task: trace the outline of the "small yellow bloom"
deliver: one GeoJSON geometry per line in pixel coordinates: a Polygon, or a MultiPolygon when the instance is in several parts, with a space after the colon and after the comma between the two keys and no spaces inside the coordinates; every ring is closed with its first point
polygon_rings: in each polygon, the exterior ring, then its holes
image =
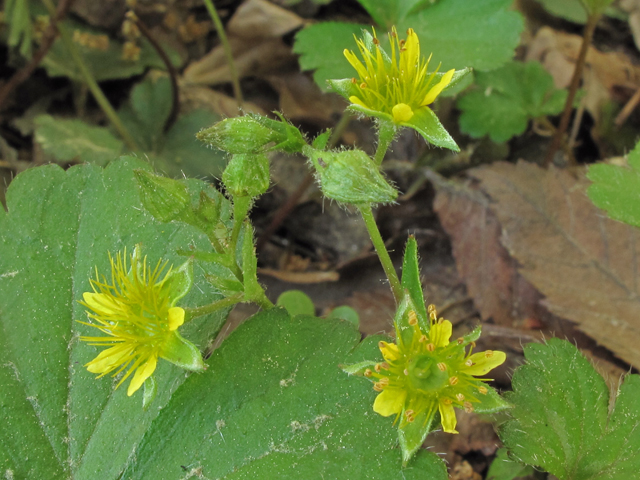
{"type": "Polygon", "coordinates": [[[128,369],[118,383],[116,388],[133,374],[127,393],[130,397],[155,372],[158,356],[189,370],[200,371],[204,368],[201,356],[197,348],[178,334],[177,330],[185,321],[185,311],[174,304],[187,293],[191,285],[191,263],[187,262],[177,270],[171,269],[162,277],[167,264],[159,261],[153,270],[148,266],[146,257],[141,259],[137,247],[128,263],[126,252],[110,258],[111,268],[111,281],[99,276],[96,268],[96,278],[91,280],[92,292],[84,292],[81,304],[89,309],[88,317],[96,323],[82,323],[98,329],[106,335],[97,337],[85,336],[79,337],[92,345],[109,347],[85,365],[91,373],[98,373],[100,377],[112,372],[115,376],[128,369]]]}
{"type": "Polygon", "coordinates": [[[402,328],[396,325],[398,344],[380,342],[379,346],[384,359],[384,368],[369,370],[367,377],[374,382],[374,389],[380,392],[375,401],[373,409],[382,416],[396,415],[402,429],[417,421],[426,424],[431,421],[436,412],[440,413],[443,430],[449,433],[457,433],[454,407],[470,411],[489,393],[484,381],[473,377],[485,374],[505,361],[505,352],[491,351],[476,353],[466,352],[466,343],[464,339],[451,343],[452,324],[447,320],[437,318],[435,307],[429,306],[429,331],[423,333],[414,310],[409,310],[406,315],[409,320],[402,328]],[[403,327],[410,331],[402,331],[403,327]]]}
{"type": "Polygon", "coordinates": [[[394,27],[390,35],[391,45],[391,58],[384,52],[380,46],[374,30],[373,41],[375,52],[370,50],[362,39],[356,39],[357,45],[363,60],[359,59],[352,51],[345,50],[344,55],[359,75],[359,80],[353,79],[355,93],[348,98],[351,102],[371,110],[382,112],[391,116],[394,122],[401,125],[409,121],[416,111],[434,102],[436,98],[452,80],[455,70],[449,70],[437,80],[437,72],[427,73],[429,60],[421,56],[418,36],[413,29],[408,29],[406,40],[400,40],[394,27]]]}

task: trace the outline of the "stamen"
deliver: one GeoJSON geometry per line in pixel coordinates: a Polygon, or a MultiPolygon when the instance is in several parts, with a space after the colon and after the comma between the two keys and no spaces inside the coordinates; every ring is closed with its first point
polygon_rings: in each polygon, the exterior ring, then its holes
{"type": "Polygon", "coordinates": [[[384,362],[383,362],[379,364],[382,369],[388,370],[390,368],[388,363],[384,362]]]}
{"type": "Polygon", "coordinates": [[[458,393],[456,396],[457,400],[461,402],[465,399],[465,397],[462,393],[458,393]]]}
{"type": "Polygon", "coordinates": [[[470,358],[466,360],[465,363],[466,366],[470,367],[474,365],[474,363],[470,358]]]}
{"type": "Polygon", "coordinates": [[[406,42],[406,40],[405,39],[401,39],[399,42],[399,46],[401,50],[404,46],[406,42]]]}
{"type": "Polygon", "coordinates": [[[381,367],[379,363],[377,364],[376,364],[374,368],[377,373],[379,373],[381,369],[381,367]]]}
{"type": "Polygon", "coordinates": [[[435,349],[435,345],[433,343],[429,343],[426,347],[428,351],[433,352],[435,349]]]}
{"type": "Polygon", "coordinates": [[[378,383],[384,386],[387,386],[389,383],[389,379],[388,377],[384,377],[380,379],[378,383]]]}
{"type": "Polygon", "coordinates": [[[352,77],[351,82],[353,84],[357,84],[357,79],[354,77],[352,77]]]}
{"type": "Polygon", "coordinates": [[[488,350],[483,353],[485,353],[485,357],[488,358],[492,358],[494,356],[494,352],[492,350],[488,350]]]}
{"type": "Polygon", "coordinates": [[[446,320],[442,317],[441,316],[438,320],[438,323],[439,325],[443,323],[446,320]]]}
{"type": "Polygon", "coordinates": [[[382,385],[378,382],[377,382],[373,384],[373,389],[378,392],[382,392],[384,389],[384,385],[382,385]]]}
{"type": "Polygon", "coordinates": [[[413,326],[417,325],[418,321],[415,311],[411,310],[408,313],[409,321],[409,325],[413,326]]]}
{"type": "Polygon", "coordinates": [[[474,411],[474,409],[473,405],[469,402],[467,401],[466,403],[465,401],[463,405],[465,412],[470,413],[474,411]]]}
{"type": "Polygon", "coordinates": [[[408,377],[409,373],[408,369],[404,369],[404,370],[403,372],[406,377],[407,375],[408,377]]]}
{"type": "Polygon", "coordinates": [[[431,314],[431,313],[436,311],[436,308],[434,304],[429,304],[427,308],[428,313],[431,314]]]}
{"type": "Polygon", "coordinates": [[[364,82],[363,82],[358,86],[362,89],[363,89],[367,88],[367,84],[364,82]]]}
{"type": "Polygon", "coordinates": [[[380,42],[379,41],[375,36],[373,39],[373,41],[374,45],[379,46],[380,42]]]}
{"type": "Polygon", "coordinates": [[[452,377],[450,377],[449,382],[452,386],[457,384],[459,380],[458,377],[454,376],[452,377]]]}
{"type": "Polygon", "coordinates": [[[373,373],[374,372],[370,371],[372,370],[367,368],[364,373],[364,376],[367,377],[371,377],[373,373]]]}
{"type": "Polygon", "coordinates": [[[422,335],[419,340],[419,342],[423,342],[427,341],[427,337],[426,335],[422,335]]]}
{"type": "Polygon", "coordinates": [[[451,405],[453,403],[452,399],[448,398],[444,398],[442,402],[446,405],[451,405]]]}
{"type": "Polygon", "coordinates": [[[414,421],[414,411],[410,409],[405,411],[405,416],[408,422],[410,422],[410,423],[414,421]]]}
{"type": "Polygon", "coordinates": [[[488,389],[486,387],[482,386],[477,388],[480,394],[486,395],[488,393],[488,389]]]}
{"type": "Polygon", "coordinates": [[[457,344],[460,345],[463,343],[464,343],[464,341],[463,337],[459,337],[457,340],[457,344]]]}
{"type": "Polygon", "coordinates": [[[447,365],[445,363],[441,362],[437,364],[438,369],[443,372],[446,371],[447,367],[447,365]]]}

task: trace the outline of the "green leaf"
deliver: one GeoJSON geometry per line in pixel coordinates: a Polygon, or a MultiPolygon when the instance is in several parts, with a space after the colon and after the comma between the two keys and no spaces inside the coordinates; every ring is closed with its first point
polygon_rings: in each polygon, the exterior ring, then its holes
{"type": "Polygon", "coordinates": [[[408,290],[416,309],[418,316],[421,321],[420,326],[424,333],[429,332],[429,317],[427,313],[420,276],[418,253],[418,246],[413,234],[408,240],[405,249],[402,268],[402,275],[401,282],[402,288],[408,290]]]}
{"type": "Polygon", "coordinates": [[[357,0],[367,11],[376,23],[390,31],[392,27],[396,25],[413,9],[430,3],[430,0],[357,0]]]}
{"type": "Polygon", "coordinates": [[[77,161],[97,164],[103,166],[118,157],[123,149],[123,143],[118,139],[105,127],[92,126],[80,120],[72,120],[57,118],[47,115],[40,115],[36,120],[35,140],[47,154],[51,155],[57,162],[64,162],[77,161]]]}
{"type": "MultiPolygon", "coordinates": [[[[488,0],[473,2],[466,0],[439,0],[436,4],[423,8],[418,8],[422,3],[405,0],[398,11],[409,13],[397,25],[400,36],[409,28],[413,28],[419,36],[423,56],[428,57],[432,52],[434,65],[442,64],[440,70],[472,68],[483,71],[496,69],[512,58],[523,28],[523,22],[520,14],[510,9],[513,0],[488,0]],[[404,7],[413,3],[416,5],[411,13],[404,7]]],[[[315,70],[314,79],[321,88],[327,89],[326,80],[354,77],[356,72],[349,64],[342,53],[344,49],[355,50],[356,46],[353,36],[362,37],[361,29],[370,27],[363,25],[333,22],[313,24],[297,33],[294,51],[300,55],[300,65],[303,70],[315,70]]],[[[386,11],[387,3],[381,4],[373,0],[367,0],[372,9],[380,8],[386,11]]],[[[388,42],[383,28],[378,35],[384,46],[388,42]]]]}
{"type": "Polygon", "coordinates": [[[609,391],[604,380],[572,344],[566,341],[553,338],[546,345],[528,344],[525,348],[526,364],[515,371],[512,382],[513,392],[506,397],[513,403],[512,418],[501,429],[500,436],[513,458],[523,463],[544,469],[562,480],[615,480],[635,477],[640,469],[640,411],[640,376],[628,374],[619,390],[613,406],[609,406],[609,391]]]}
{"type": "Polygon", "coordinates": [[[30,58],[32,50],[32,42],[33,30],[31,21],[30,4],[30,0],[6,0],[4,8],[4,25],[8,30],[7,44],[13,48],[18,47],[20,53],[23,57],[30,58]]]}
{"type": "Polygon", "coordinates": [[[594,183],[587,189],[587,194],[595,205],[605,210],[610,217],[640,228],[640,200],[637,195],[640,190],[640,142],[634,149],[627,155],[628,167],[623,167],[601,163],[589,166],[587,177],[594,183]]]}
{"type": "Polygon", "coordinates": [[[551,75],[537,62],[512,62],[499,69],[488,73],[479,72],[476,77],[477,88],[458,100],[458,106],[462,111],[460,122],[461,130],[475,138],[481,137],[488,134],[495,143],[503,142],[524,132],[530,119],[548,115],[555,115],[562,111],[566,99],[567,91],[555,89],[551,75]]]}
{"type": "Polygon", "coordinates": [[[516,480],[521,477],[527,477],[535,473],[532,467],[523,465],[510,459],[506,448],[500,448],[497,452],[496,457],[491,464],[487,476],[487,480],[516,480]]]}
{"type": "Polygon", "coordinates": [[[285,308],[290,316],[303,315],[311,316],[315,315],[315,307],[310,297],[300,290],[289,290],[282,293],[277,299],[276,304],[285,308]]]}
{"type": "Polygon", "coordinates": [[[565,19],[575,23],[586,24],[588,15],[585,7],[581,0],[537,0],[548,12],[554,15],[565,19]]]}
{"type": "MultiPolygon", "coordinates": [[[[126,388],[115,389],[111,376],[97,379],[82,366],[97,355],[99,348],[80,341],[79,335],[93,334],[92,328],[77,322],[86,320],[86,311],[78,302],[83,292],[92,290],[88,281],[96,266],[101,273],[108,273],[109,254],[139,244],[151,262],[164,258],[177,267],[185,260],[174,251],[187,245],[206,251],[211,250],[208,240],[194,228],[177,223],[159,224],[141,205],[133,170],[150,167],[136,158],[125,157],[105,169],[92,165],[75,166],[65,171],[54,164],[27,170],[16,177],[7,190],[7,213],[0,214],[0,290],[2,294],[0,313],[0,347],[2,354],[0,365],[0,472],[13,471],[13,478],[62,479],[118,479],[144,433],[175,390],[185,379],[185,371],[161,359],[154,375],[158,385],[158,392],[152,408],[142,411],[142,393],[127,398],[126,388]]],[[[226,317],[226,311],[197,319],[180,328],[181,335],[203,348],[221,327],[226,317]]],[[[180,301],[180,306],[198,306],[219,299],[203,280],[203,272],[208,273],[208,264],[201,264],[195,270],[195,282],[199,285],[180,301]]],[[[200,189],[210,188],[199,181],[200,189]]]]}
{"type": "MultiPolygon", "coordinates": [[[[85,47],[75,42],[84,63],[97,81],[101,81],[126,78],[141,74],[150,67],[163,70],[166,68],[164,63],[150,43],[142,40],[139,44],[141,48],[140,58],[134,61],[123,59],[122,52],[123,43],[109,38],[108,46],[106,50],[85,47]]],[[[66,77],[83,84],[84,79],[71,55],[59,37],[41,63],[50,77],[66,77]]],[[[94,35],[106,35],[105,32],[87,27],[81,23],[68,19],[64,19],[63,24],[72,37],[76,32],[94,35]]],[[[162,46],[174,66],[179,66],[181,62],[180,55],[164,43],[162,46]]]]}
{"type": "Polygon", "coordinates": [[[334,308],[326,318],[334,319],[338,319],[346,321],[351,323],[357,328],[359,328],[360,321],[359,320],[359,316],[356,310],[349,306],[345,305],[334,308]]]}
{"type": "Polygon", "coordinates": [[[146,479],[180,479],[192,471],[204,478],[236,479],[259,478],[295,478],[404,479],[447,480],[446,469],[441,459],[427,450],[420,451],[409,469],[402,469],[395,430],[389,419],[373,414],[372,407],[375,394],[369,383],[345,374],[337,366],[344,361],[358,361],[377,345],[368,342],[358,347],[360,333],[347,322],[300,316],[291,319],[284,309],[278,308],[257,315],[243,323],[208,360],[208,369],[203,375],[192,375],[174,395],[170,404],[164,407],[136,451],[122,477],[129,480],[146,479]]]}

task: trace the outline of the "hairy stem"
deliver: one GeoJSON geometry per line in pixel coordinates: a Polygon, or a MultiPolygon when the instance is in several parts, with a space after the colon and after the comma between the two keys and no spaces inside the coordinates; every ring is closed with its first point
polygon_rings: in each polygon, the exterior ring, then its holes
{"type": "Polygon", "coordinates": [[[378,145],[374,157],[374,161],[377,166],[380,166],[390,145],[393,141],[397,132],[397,128],[393,123],[383,120],[378,120],[378,145]]]}
{"type": "Polygon", "coordinates": [[[240,85],[238,72],[237,71],[231,48],[222,23],[212,0],[203,0],[209,14],[212,19],[224,50],[228,65],[230,70],[235,98],[239,108],[243,102],[243,97],[240,85]]]}
{"type": "Polygon", "coordinates": [[[393,264],[380,233],[372,212],[371,206],[367,204],[358,206],[377,254],[387,277],[393,294],[397,304],[399,304],[402,298],[402,287],[393,264]]]}
{"type": "MultiPolygon", "coordinates": [[[[129,149],[134,150],[138,150],[137,143],[125,128],[117,114],[102,91],[96,80],[90,72],[66,28],[60,22],[57,26],[61,39],[89,89],[100,107],[108,119],[124,141],[129,149]]],[[[55,7],[52,0],[42,0],[51,17],[55,17],[55,7]]]]}

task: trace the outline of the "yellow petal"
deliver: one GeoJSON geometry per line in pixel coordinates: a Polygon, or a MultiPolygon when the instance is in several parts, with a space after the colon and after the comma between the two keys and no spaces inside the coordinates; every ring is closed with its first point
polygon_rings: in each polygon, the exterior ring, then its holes
{"type": "Polygon", "coordinates": [[[400,388],[386,387],[376,398],[373,408],[374,411],[379,414],[386,417],[391,415],[401,413],[403,408],[406,397],[406,391],[400,388]]]}
{"type": "Polygon", "coordinates": [[[409,121],[413,117],[414,113],[410,106],[404,103],[396,104],[392,109],[393,118],[396,123],[403,123],[409,121]]]}
{"type": "Polygon", "coordinates": [[[95,312],[104,315],[112,315],[121,311],[120,306],[115,302],[111,296],[99,293],[85,292],[83,296],[84,303],[95,312]]]}
{"type": "Polygon", "coordinates": [[[379,341],[379,347],[381,352],[386,361],[395,361],[400,358],[400,354],[398,346],[396,344],[384,342],[385,341],[379,341]]]}
{"type": "Polygon", "coordinates": [[[491,370],[502,364],[506,359],[506,353],[499,351],[487,351],[481,352],[472,355],[466,360],[469,361],[469,360],[473,363],[470,367],[465,364],[460,368],[460,371],[466,374],[474,376],[481,376],[486,374],[491,370]]]}
{"type": "Polygon", "coordinates": [[[106,373],[112,370],[121,364],[125,362],[125,358],[131,353],[132,347],[128,345],[118,345],[102,351],[95,359],[85,365],[90,373],[106,373]]]}
{"type": "Polygon", "coordinates": [[[168,309],[168,324],[170,332],[175,330],[184,323],[185,314],[185,310],[180,307],[172,307],[168,309]]]}
{"type": "Polygon", "coordinates": [[[455,69],[452,69],[445,73],[438,83],[431,88],[423,100],[422,105],[428,105],[434,102],[437,97],[447,85],[449,85],[455,72],[455,69]]]}
{"type": "Polygon", "coordinates": [[[419,40],[417,35],[414,30],[410,28],[407,32],[407,37],[401,54],[400,69],[405,77],[406,78],[413,78],[416,68],[420,61],[420,55],[419,40]]]}
{"type": "Polygon", "coordinates": [[[452,334],[452,325],[449,320],[445,320],[441,323],[437,323],[432,326],[429,335],[430,341],[437,347],[444,347],[448,345],[452,334]]]}
{"type": "Polygon", "coordinates": [[[356,70],[362,79],[367,76],[367,72],[366,68],[363,64],[357,57],[354,53],[346,49],[343,52],[344,55],[349,62],[356,70]]]}
{"type": "Polygon", "coordinates": [[[443,399],[439,399],[439,411],[441,415],[441,420],[444,432],[455,434],[459,433],[455,429],[457,422],[455,412],[452,404],[444,403],[443,399]]]}
{"type": "Polygon", "coordinates": [[[130,383],[127,391],[127,395],[130,396],[141,387],[145,380],[155,371],[157,363],[157,355],[152,355],[144,364],[138,367],[130,383]]]}
{"type": "Polygon", "coordinates": [[[369,109],[371,107],[369,107],[359,98],[355,96],[351,96],[350,95],[349,100],[351,103],[356,104],[365,108],[369,109]]]}

